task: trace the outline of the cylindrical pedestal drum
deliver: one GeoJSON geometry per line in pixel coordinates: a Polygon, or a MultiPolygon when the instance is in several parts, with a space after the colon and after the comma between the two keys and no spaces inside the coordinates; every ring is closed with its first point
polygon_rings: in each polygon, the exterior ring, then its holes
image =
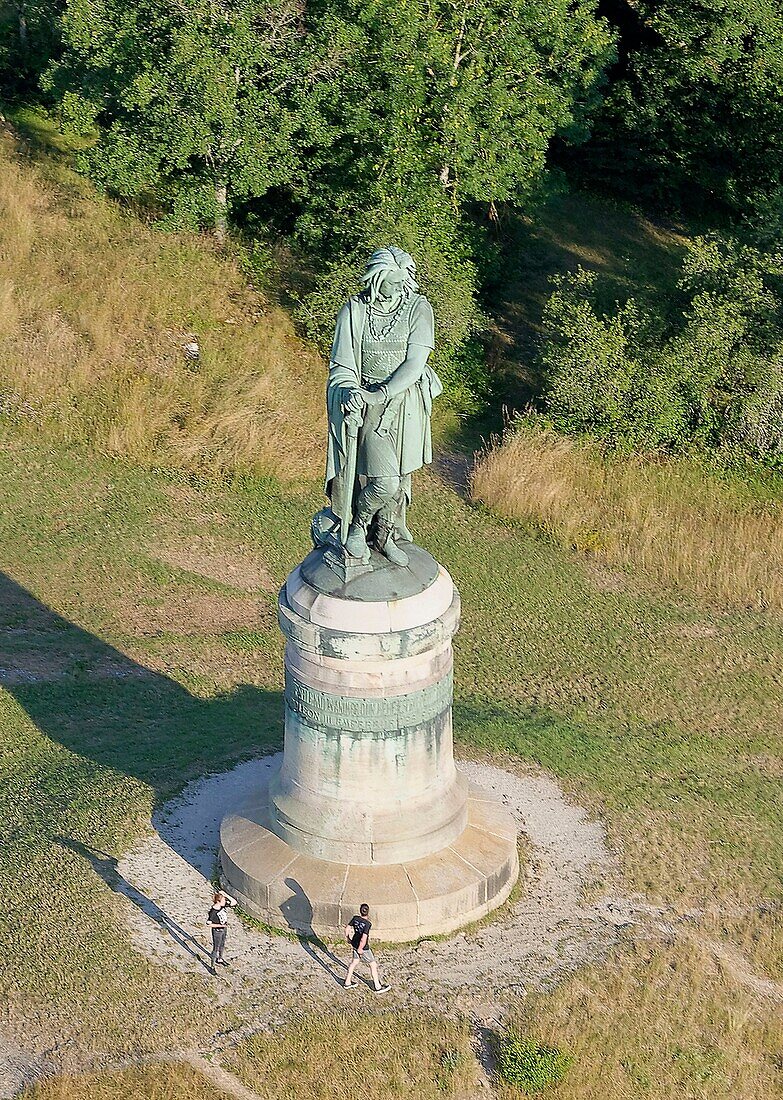
{"type": "Polygon", "coordinates": [[[250,912],[273,924],[306,933],[337,934],[361,901],[370,903],[377,935],[389,940],[408,940],[454,929],[488,912],[506,898],[518,873],[516,826],[507,811],[484,792],[471,788],[454,765],[452,731],[452,638],[459,624],[460,598],[448,573],[424,550],[411,545],[409,568],[376,568],[345,582],[327,565],[318,549],[290,574],[279,597],[279,622],[285,637],[285,749],[280,767],[250,804],[225,818],[221,828],[221,860],[224,878],[250,912]]]}

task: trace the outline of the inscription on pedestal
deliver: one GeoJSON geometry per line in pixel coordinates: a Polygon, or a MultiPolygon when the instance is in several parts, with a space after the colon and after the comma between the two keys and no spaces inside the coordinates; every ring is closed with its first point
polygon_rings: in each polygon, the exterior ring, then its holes
{"type": "Polygon", "coordinates": [[[356,732],[391,732],[419,724],[435,718],[451,705],[453,690],[453,677],[450,671],[440,681],[428,687],[407,694],[382,698],[357,698],[323,692],[300,682],[286,667],[285,678],[285,693],[288,706],[306,722],[319,727],[356,732]]]}

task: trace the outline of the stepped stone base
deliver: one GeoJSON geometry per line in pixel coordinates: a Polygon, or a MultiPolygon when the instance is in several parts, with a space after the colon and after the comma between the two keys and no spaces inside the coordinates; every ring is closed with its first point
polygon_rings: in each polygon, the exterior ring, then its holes
{"type": "Polygon", "coordinates": [[[364,865],[327,861],[297,851],[272,831],[268,790],[260,789],[248,804],[222,821],[220,853],[223,872],[232,892],[247,912],[272,926],[307,935],[342,937],[345,925],[363,901],[370,905],[374,939],[390,942],[407,942],[437,934],[449,933],[489,913],[507,899],[519,872],[515,822],[504,806],[472,783],[468,792],[468,825],[455,841],[435,853],[403,863],[364,865]]]}

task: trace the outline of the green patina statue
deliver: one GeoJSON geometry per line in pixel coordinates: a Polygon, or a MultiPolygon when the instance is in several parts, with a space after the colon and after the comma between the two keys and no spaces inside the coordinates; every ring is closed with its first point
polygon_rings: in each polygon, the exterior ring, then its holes
{"type": "Polygon", "coordinates": [[[428,361],[434,342],[434,321],[431,303],[419,292],[412,256],[397,247],[386,247],[372,253],[363,276],[364,290],[350,299],[337,316],[327,387],[327,407],[329,431],[325,491],[332,505],[314,517],[313,534],[315,545],[325,547],[333,565],[346,571],[370,564],[372,547],[397,566],[408,565],[404,544],[413,540],[406,526],[406,509],[411,499],[411,473],[432,461],[430,418],[433,399],[442,393],[442,384],[428,361]]]}

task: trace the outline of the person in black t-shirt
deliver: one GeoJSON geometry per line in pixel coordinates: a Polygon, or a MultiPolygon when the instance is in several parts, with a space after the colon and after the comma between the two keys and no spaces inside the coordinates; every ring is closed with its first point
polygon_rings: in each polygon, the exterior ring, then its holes
{"type": "Polygon", "coordinates": [[[352,945],[353,950],[351,963],[348,968],[344,985],[345,988],[354,988],[357,984],[353,979],[354,970],[360,960],[369,966],[373,980],[376,993],[384,993],[390,991],[390,985],[382,984],[379,977],[378,966],[373,953],[369,946],[369,935],[372,925],[368,918],[369,914],[369,906],[364,902],[360,907],[360,914],[352,917],[345,929],[346,940],[352,945]]]}
{"type": "Polygon", "coordinates": [[[227,910],[236,906],[236,899],[222,891],[214,894],[212,907],[209,911],[207,922],[212,934],[211,972],[216,975],[216,965],[229,966],[223,957],[227,933],[227,910]]]}

